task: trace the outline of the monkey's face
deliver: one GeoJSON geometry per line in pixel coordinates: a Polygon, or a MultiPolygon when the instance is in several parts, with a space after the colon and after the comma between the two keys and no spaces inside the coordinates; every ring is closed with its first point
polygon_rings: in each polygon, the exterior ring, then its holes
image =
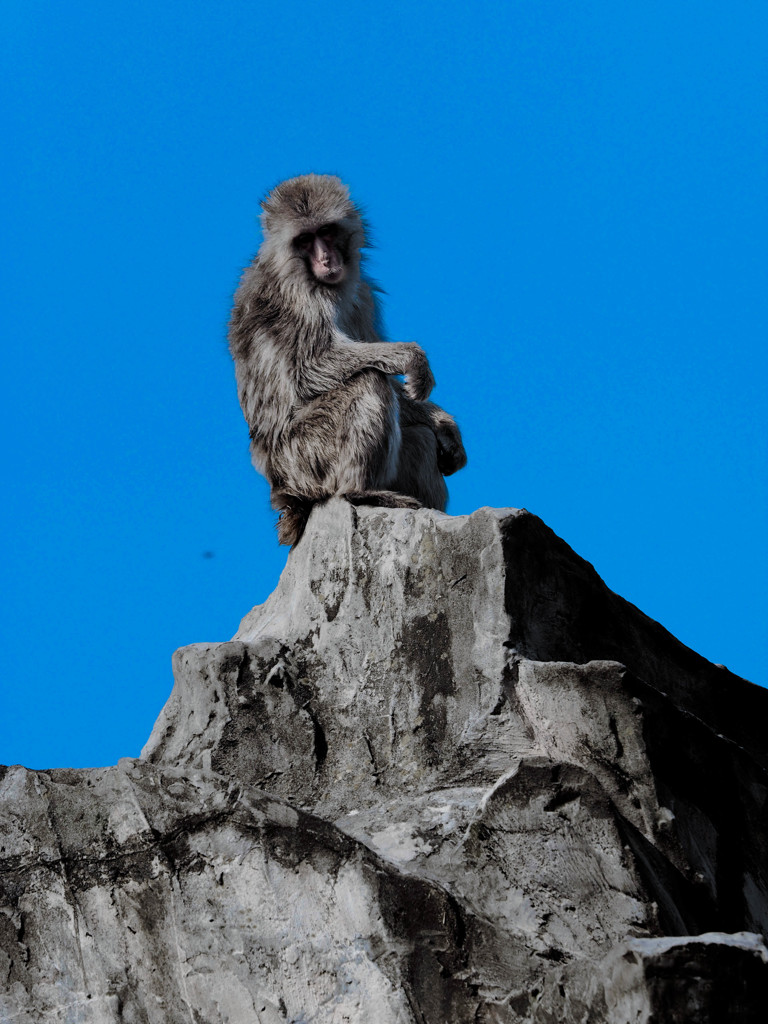
{"type": "Polygon", "coordinates": [[[320,226],[314,231],[304,231],[294,238],[293,245],[304,259],[313,278],[320,284],[331,286],[340,285],[345,278],[347,271],[343,233],[338,225],[333,223],[320,226]]]}

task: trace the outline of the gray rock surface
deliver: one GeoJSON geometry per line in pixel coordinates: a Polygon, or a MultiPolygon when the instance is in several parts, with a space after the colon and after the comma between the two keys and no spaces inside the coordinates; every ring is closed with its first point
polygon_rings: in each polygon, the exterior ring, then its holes
{"type": "Polygon", "coordinates": [[[89,771],[5,769],[0,784],[0,1021],[41,1022],[380,1024],[738,1022],[763,1021],[768,978],[768,833],[766,829],[768,693],[700,658],[603,585],[595,571],[535,517],[523,511],[482,509],[468,517],[349,506],[338,500],[316,509],[271,598],[246,616],[232,642],[193,645],[175,653],[175,687],[140,758],[89,771]]]}

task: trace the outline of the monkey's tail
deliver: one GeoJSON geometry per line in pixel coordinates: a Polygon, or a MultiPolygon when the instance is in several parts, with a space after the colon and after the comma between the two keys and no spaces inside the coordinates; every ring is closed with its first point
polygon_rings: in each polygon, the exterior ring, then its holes
{"type": "Polygon", "coordinates": [[[315,503],[313,500],[283,493],[279,495],[279,505],[280,513],[277,524],[277,531],[279,543],[284,545],[295,546],[301,538],[307,523],[312,508],[315,503]]]}

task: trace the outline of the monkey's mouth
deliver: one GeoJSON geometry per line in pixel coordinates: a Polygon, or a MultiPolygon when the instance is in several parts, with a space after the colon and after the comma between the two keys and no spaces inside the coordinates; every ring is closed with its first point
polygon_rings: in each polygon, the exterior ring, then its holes
{"type": "Polygon", "coordinates": [[[334,285],[340,283],[344,277],[344,268],[343,264],[332,264],[327,266],[322,264],[315,263],[313,266],[313,271],[318,282],[322,284],[334,285]]]}

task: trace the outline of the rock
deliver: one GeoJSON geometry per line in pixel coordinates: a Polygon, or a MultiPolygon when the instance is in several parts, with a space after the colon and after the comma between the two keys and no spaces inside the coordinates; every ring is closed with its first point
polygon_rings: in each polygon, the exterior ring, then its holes
{"type": "Polygon", "coordinates": [[[704,1022],[761,1020],[768,973],[767,693],[697,655],[603,585],[595,571],[535,517],[523,511],[482,509],[468,517],[351,506],[335,500],[316,509],[272,596],[245,617],[233,641],[189,646],[175,653],[175,687],[139,760],[89,771],[7,769],[0,785],[3,913],[0,917],[0,1019],[24,1022],[335,1022],[457,1024],[472,1022],[704,1022]]]}
{"type": "Polygon", "coordinates": [[[612,1021],[678,1020],[683,1011],[687,1021],[732,1021],[741,1024],[759,1024],[765,1019],[765,1007],[760,1005],[758,998],[761,989],[765,991],[766,947],[756,935],[742,932],[734,934],[710,933],[693,937],[641,938],[630,939],[612,955],[606,985],[606,1002],[612,1021]]]}

